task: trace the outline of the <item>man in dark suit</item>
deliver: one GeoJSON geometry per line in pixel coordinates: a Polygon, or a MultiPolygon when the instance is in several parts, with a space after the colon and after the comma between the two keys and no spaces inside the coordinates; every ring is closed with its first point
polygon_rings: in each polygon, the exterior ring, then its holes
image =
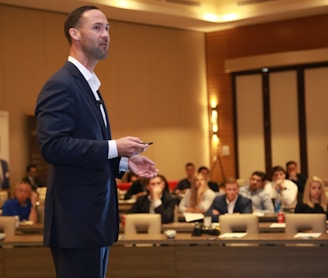
{"type": "Polygon", "coordinates": [[[9,172],[9,167],[7,161],[0,159],[0,189],[9,189],[10,185],[9,172]]]}
{"type": "Polygon", "coordinates": [[[38,188],[42,186],[41,182],[38,176],[37,167],[35,164],[28,164],[26,168],[26,175],[23,179],[23,181],[28,183],[30,184],[33,191],[36,192],[38,188]]]}
{"type": "Polygon", "coordinates": [[[148,180],[146,187],[147,191],[147,195],[139,196],[136,201],[128,212],[129,213],[156,213],[161,215],[162,223],[174,222],[174,211],[177,204],[177,199],[170,194],[165,188],[165,184],[166,180],[164,176],[158,174],[155,178],[148,180]]]}
{"type": "Polygon", "coordinates": [[[50,164],[45,205],[44,240],[45,245],[50,246],[58,278],[102,278],[106,276],[109,248],[118,238],[119,222],[117,191],[115,178],[120,178],[128,168],[139,176],[148,178],[156,176],[158,171],[152,161],[145,157],[138,155],[149,146],[139,138],[130,136],[112,140],[106,108],[99,92],[100,82],[94,72],[95,65],[107,56],[109,44],[109,25],[106,15],[95,6],[82,6],[69,14],[64,25],[65,31],[70,47],[69,58],[62,68],[49,79],[42,89],[38,98],[35,112],[37,117],[37,131],[43,157],[50,164]]]}
{"type": "Polygon", "coordinates": [[[212,222],[218,222],[220,215],[228,213],[252,213],[252,203],[251,199],[246,198],[239,194],[239,187],[236,180],[231,178],[225,182],[224,187],[225,194],[217,196],[214,200],[211,206],[206,213],[206,216],[212,216],[212,222]]]}
{"type": "Polygon", "coordinates": [[[304,190],[307,178],[306,176],[298,172],[298,166],[296,162],[294,161],[289,161],[287,162],[286,163],[286,179],[288,179],[295,183],[297,185],[298,189],[297,201],[302,203],[303,199],[304,190]]]}

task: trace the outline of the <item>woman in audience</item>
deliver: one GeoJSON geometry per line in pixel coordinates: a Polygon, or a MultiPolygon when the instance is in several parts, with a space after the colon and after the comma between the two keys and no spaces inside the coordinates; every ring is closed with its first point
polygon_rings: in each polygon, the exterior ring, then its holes
{"type": "Polygon", "coordinates": [[[199,172],[192,180],[191,188],[187,190],[179,205],[179,212],[196,212],[205,213],[211,205],[216,195],[214,191],[211,190],[208,186],[207,181],[204,176],[199,172]]]}
{"type": "Polygon", "coordinates": [[[325,213],[328,220],[327,203],[324,187],[324,184],[322,180],[318,177],[314,176],[309,178],[308,177],[304,190],[303,200],[302,202],[298,202],[295,209],[295,213],[325,213]]]}
{"type": "Polygon", "coordinates": [[[12,194],[13,198],[6,201],[3,206],[2,211],[2,216],[18,216],[20,221],[27,221],[25,220],[33,221],[35,224],[37,221],[37,216],[36,203],[38,199],[38,196],[36,192],[32,191],[31,185],[29,183],[22,181],[13,187],[12,194]]]}

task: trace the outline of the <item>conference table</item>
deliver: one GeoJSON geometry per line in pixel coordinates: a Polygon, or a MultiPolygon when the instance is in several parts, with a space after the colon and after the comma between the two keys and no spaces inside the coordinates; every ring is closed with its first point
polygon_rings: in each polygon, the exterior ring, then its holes
{"type": "MultiPolygon", "coordinates": [[[[270,233],[248,234],[234,233],[227,236],[214,236],[205,234],[196,237],[189,233],[178,233],[174,239],[168,239],[165,234],[154,235],[146,234],[139,234],[131,236],[120,234],[118,242],[111,247],[107,277],[144,277],[226,277],[259,277],[263,278],[280,277],[307,277],[312,276],[318,278],[328,277],[328,269],[326,259],[326,255],[328,251],[328,234],[322,234],[318,236],[305,236],[297,238],[293,235],[288,235],[284,233],[270,233]]],[[[42,234],[19,234],[7,237],[1,242],[0,261],[0,277],[31,278],[39,278],[56,277],[49,249],[42,246],[42,234]]]]}

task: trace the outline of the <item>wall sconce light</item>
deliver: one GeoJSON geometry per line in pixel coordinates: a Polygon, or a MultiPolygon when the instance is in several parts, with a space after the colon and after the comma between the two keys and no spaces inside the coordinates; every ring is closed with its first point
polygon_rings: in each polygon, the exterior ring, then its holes
{"type": "Polygon", "coordinates": [[[219,142],[219,135],[218,137],[219,131],[219,123],[218,125],[219,116],[218,105],[215,104],[214,106],[212,103],[211,108],[210,127],[211,129],[212,141],[214,144],[218,144],[219,142]]]}
{"type": "Polygon", "coordinates": [[[211,110],[211,129],[212,135],[218,135],[219,130],[218,121],[218,107],[217,105],[213,107],[212,105],[211,110]]]}

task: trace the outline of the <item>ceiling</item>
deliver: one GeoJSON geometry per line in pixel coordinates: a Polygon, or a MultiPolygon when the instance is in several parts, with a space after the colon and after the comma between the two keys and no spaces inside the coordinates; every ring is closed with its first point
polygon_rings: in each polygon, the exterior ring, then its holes
{"type": "Polygon", "coordinates": [[[328,0],[0,0],[1,3],[18,6],[28,7],[51,11],[68,12],[81,5],[96,5],[106,13],[110,19],[145,24],[178,28],[203,32],[208,32],[222,30],[241,26],[282,20],[328,13],[328,0]]]}

